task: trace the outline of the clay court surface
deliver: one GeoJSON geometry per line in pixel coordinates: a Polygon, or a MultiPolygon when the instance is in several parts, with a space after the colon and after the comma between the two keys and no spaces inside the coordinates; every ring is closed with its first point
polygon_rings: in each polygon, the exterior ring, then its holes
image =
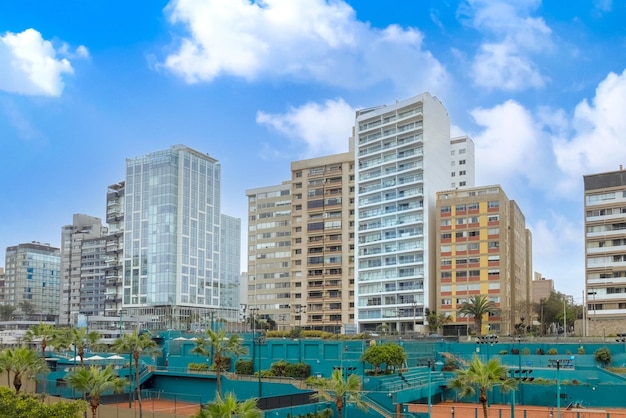
{"type": "MultiPolygon", "coordinates": [[[[432,418],[452,418],[452,408],[454,408],[454,418],[484,418],[482,407],[480,404],[456,403],[443,402],[432,406],[432,418]]],[[[610,413],[610,418],[626,418],[626,409],[602,408],[577,408],[569,410],[565,407],[561,409],[561,418],[607,418],[610,413]]],[[[535,406],[515,405],[515,418],[557,418],[557,408],[552,408],[535,406]]],[[[498,404],[492,405],[488,408],[488,414],[489,418],[511,418],[511,409],[510,405],[503,405],[498,404]]],[[[427,412],[427,406],[420,404],[409,404],[409,412],[427,412]]]]}
{"type": "MultiPolygon", "coordinates": [[[[200,405],[196,403],[195,404],[178,401],[173,401],[162,399],[145,399],[142,403],[143,418],[157,418],[188,417],[200,412],[200,405]]],[[[101,405],[99,413],[99,418],[130,418],[139,417],[138,407],[138,402],[134,401],[130,409],[128,402],[115,404],[101,405]]]]}

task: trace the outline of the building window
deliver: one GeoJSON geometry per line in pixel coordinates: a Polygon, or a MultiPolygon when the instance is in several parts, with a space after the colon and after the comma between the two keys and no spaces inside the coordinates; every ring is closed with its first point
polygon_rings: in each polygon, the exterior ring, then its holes
{"type": "Polygon", "coordinates": [[[466,164],[466,160],[459,160],[459,165],[464,165],[466,164]]]}

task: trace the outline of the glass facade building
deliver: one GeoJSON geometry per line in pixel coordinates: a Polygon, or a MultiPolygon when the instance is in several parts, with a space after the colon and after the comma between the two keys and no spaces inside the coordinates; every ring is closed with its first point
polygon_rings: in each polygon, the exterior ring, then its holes
{"type": "Polygon", "coordinates": [[[221,231],[220,196],[221,167],[216,159],[181,145],[176,145],[169,149],[126,160],[123,260],[123,307],[163,306],[220,307],[220,235],[221,231]]]}

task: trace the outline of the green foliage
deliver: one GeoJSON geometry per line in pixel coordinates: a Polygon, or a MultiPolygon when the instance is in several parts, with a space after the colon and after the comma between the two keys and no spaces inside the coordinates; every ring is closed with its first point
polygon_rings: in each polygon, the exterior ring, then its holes
{"type": "Polygon", "coordinates": [[[529,355],[530,353],[530,349],[528,347],[524,347],[526,348],[523,348],[521,354],[524,355],[529,355]]]}
{"type": "Polygon", "coordinates": [[[585,348],[582,345],[578,347],[577,352],[579,355],[583,355],[586,354],[585,348]]]}
{"type": "Polygon", "coordinates": [[[601,363],[606,366],[610,364],[611,362],[611,352],[606,346],[604,347],[598,348],[594,353],[594,357],[597,362],[601,363]]]}
{"type": "MultiPolygon", "coordinates": [[[[32,379],[36,378],[38,374],[46,372],[48,369],[44,360],[38,356],[37,352],[25,347],[18,347],[10,349],[4,349],[0,355],[0,366],[7,371],[13,373],[13,386],[18,393],[22,386],[22,378],[32,379]]],[[[7,377],[11,374],[9,373],[7,377]]]]}
{"type": "Polygon", "coordinates": [[[252,375],[253,373],[253,360],[244,360],[240,359],[236,361],[235,366],[235,373],[243,375],[252,375]]]}
{"type": "Polygon", "coordinates": [[[200,412],[193,416],[193,418],[229,418],[233,417],[246,418],[261,418],[263,415],[262,411],[257,407],[256,398],[251,398],[241,402],[238,401],[233,393],[228,393],[223,399],[218,393],[215,400],[215,401],[203,407],[200,412]]]}
{"type": "Polygon", "coordinates": [[[379,345],[374,345],[367,348],[362,356],[362,360],[370,364],[375,367],[375,374],[377,374],[382,364],[385,364],[386,368],[386,373],[390,368],[401,367],[406,361],[406,354],[403,348],[397,344],[381,344],[379,345]]]}
{"type": "Polygon", "coordinates": [[[341,370],[334,370],[328,379],[324,378],[312,377],[307,379],[307,383],[317,389],[317,392],[311,396],[315,399],[334,402],[336,406],[339,417],[343,416],[342,412],[345,406],[345,403],[352,404],[361,409],[367,411],[367,404],[361,398],[361,394],[362,386],[360,378],[354,374],[349,375],[344,379],[341,370]]]}
{"type": "Polygon", "coordinates": [[[332,333],[327,332],[318,330],[304,330],[300,335],[304,338],[319,338],[328,339],[332,337],[336,337],[336,335],[332,333]]]}
{"type": "Polygon", "coordinates": [[[227,365],[229,370],[232,361],[228,355],[232,355],[239,356],[247,353],[247,349],[242,345],[242,338],[236,334],[226,335],[225,328],[215,332],[209,328],[206,332],[206,337],[196,339],[196,346],[190,352],[200,354],[209,358],[212,357],[215,366],[216,376],[216,386],[217,394],[221,396],[221,373],[225,370],[227,365]]]}
{"type": "Polygon", "coordinates": [[[430,333],[436,333],[446,324],[450,323],[452,320],[451,316],[443,313],[438,313],[435,311],[428,311],[427,316],[428,326],[430,333]]]}
{"type": "Polygon", "coordinates": [[[188,369],[191,371],[207,371],[208,369],[208,365],[205,363],[189,363],[188,365],[188,369]]]}
{"type": "Polygon", "coordinates": [[[556,355],[558,354],[558,350],[555,348],[550,348],[547,352],[548,355],[556,355]]]}
{"type": "Polygon", "coordinates": [[[505,355],[509,353],[508,352],[507,350],[500,350],[499,354],[501,355],[505,355]]]}
{"type": "Polygon", "coordinates": [[[270,369],[267,374],[268,376],[279,377],[307,378],[311,372],[311,368],[309,364],[303,363],[291,363],[281,360],[272,364],[270,369]]]}
{"type": "Polygon", "coordinates": [[[482,322],[484,316],[490,313],[498,313],[499,309],[494,302],[489,299],[487,295],[475,295],[470,297],[469,301],[463,302],[461,306],[458,310],[458,313],[462,316],[473,317],[474,319],[476,335],[480,336],[482,332],[482,322]]]}
{"type": "Polygon", "coordinates": [[[544,350],[541,348],[537,348],[536,350],[536,354],[539,355],[544,355],[544,350]]]}
{"type": "Polygon", "coordinates": [[[503,393],[513,390],[517,387],[517,381],[507,375],[508,369],[500,364],[499,359],[492,359],[484,363],[475,355],[468,368],[456,371],[456,376],[448,383],[448,387],[457,391],[462,398],[475,393],[477,388],[479,392],[479,401],[482,405],[484,417],[487,418],[487,394],[495,387],[499,387],[503,393]]]}
{"type": "Polygon", "coordinates": [[[293,327],[289,332],[289,337],[292,338],[300,338],[302,335],[302,328],[298,327],[293,327]]]}
{"type": "Polygon", "coordinates": [[[87,408],[87,404],[83,401],[77,401],[59,402],[51,405],[47,405],[32,395],[17,394],[12,390],[4,387],[0,387],[0,417],[23,418],[80,418],[87,408]]]}
{"type": "Polygon", "coordinates": [[[442,367],[442,371],[453,371],[459,368],[457,362],[454,358],[450,357],[446,357],[444,365],[442,367]]]}
{"type": "Polygon", "coordinates": [[[119,377],[113,370],[113,366],[110,365],[103,369],[98,366],[91,366],[88,368],[80,368],[75,370],[65,379],[71,387],[89,396],[89,402],[92,412],[93,417],[96,418],[97,414],[97,410],[100,404],[101,395],[108,391],[112,391],[116,393],[121,393],[126,385],[126,380],[119,377]]]}
{"type": "Polygon", "coordinates": [[[285,338],[290,337],[290,331],[284,330],[271,330],[266,332],[266,338],[285,338]]]}

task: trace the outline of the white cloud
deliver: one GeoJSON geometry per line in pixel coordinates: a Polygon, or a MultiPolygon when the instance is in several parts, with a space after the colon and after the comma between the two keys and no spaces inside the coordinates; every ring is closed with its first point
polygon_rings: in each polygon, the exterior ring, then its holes
{"type": "Polygon", "coordinates": [[[556,136],[554,140],[554,149],[558,166],[568,177],[570,182],[581,181],[582,174],[589,174],[617,170],[620,164],[626,164],[626,153],[623,151],[626,145],[624,134],[626,130],[626,119],[623,114],[626,107],[626,69],[620,74],[610,73],[598,86],[591,104],[586,99],[577,105],[571,124],[574,131],[574,136],[570,139],[563,135],[556,136]]]}
{"type": "Polygon", "coordinates": [[[419,30],[392,25],[381,30],[357,20],[354,10],[345,1],[305,0],[229,0],[175,0],[166,8],[171,22],[181,24],[185,32],[175,52],[166,58],[164,66],[190,83],[209,81],[223,75],[231,75],[251,80],[264,76],[290,76],[297,80],[316,80],[323,83],[348,87],[366,86],[389,79],[397,86],[412,88],[405,83],[434,90],[446,82],[447,76],[445,69],[429,52],[422,49],[423,36],[419,30]]]}
{"type": "MultiPolygon", "coordinates": [[[[8,92],[29,95],[59,96],[63,92],[64,84],[62,78],[63,74],[73,74],[73,69],[70,62],[65,58],[57,58],[57,53],[65,56],[66,48],[62,45],[57,51],[50,41],[44,40],[39,32],[33,29],[28,29],[20,33],[14,33],[8,32],[0,37],[0,66],[3,70],[0,74],[0,89],[8,92]]],[[[87,48],[79,47],[77,51],[80,57],[87,53],[87,48]]]]}
{"type": "Polygon", "coordinates": [[[547,80],[542,74],[532,58],[533,54],[541,53],[552,48],[551,31],[543,19],[529,16],[530,13],[539,7],[540,2],[535,0],[516,1],[469,0],[458,10],[461,17],[467,15],[470,25],[485,34],[488,39],[479,47],[472,64],[472,75],[475,84],[480,87],[512,91],[519,90],[529,87],[543,87],[547,80]]]}
{"type": "Polygon", "coordinates": [[[584,254],[583,242],[581,238],[583,235],[582,222],[573,222],[566,217],[548,210],[541,219],[537,220],[535,224],[529,225],[533,236],[533,270],[539,272],[544,276],[555,280],[556,290],[578,297],[581,283],[584,283],[584,259],[578,255],[584,254]]]}
{"type": "Polygon", "coordinates": [[[297,143],[302,143],[307,147],[304,156],[307,158],[344,152],[348,152],[348,139],[351,135],[351,128],[354,124],[355,110],[342,99],[328,100],[322,104],[310,102],[299,107],[292,107],[286,114],[270,114],[258,111],[256,121],[260,124],[269,126],[297,143]]]}
{"type": "Polygon", "coordinates": [[[541,133],[531,113],[517,102],[511,100],[489,109],[481,108],[472,110],[471,114],[477,125],[484,128],[481,132],[471,135],[475,143],[476,161],[483,162],[477,165],[477,176],[480,181],[503,183],[506,178],[517,176],[532,177],[534,172],[531,168],[534,166],[540,147],[540,139],[541,133]]]}

